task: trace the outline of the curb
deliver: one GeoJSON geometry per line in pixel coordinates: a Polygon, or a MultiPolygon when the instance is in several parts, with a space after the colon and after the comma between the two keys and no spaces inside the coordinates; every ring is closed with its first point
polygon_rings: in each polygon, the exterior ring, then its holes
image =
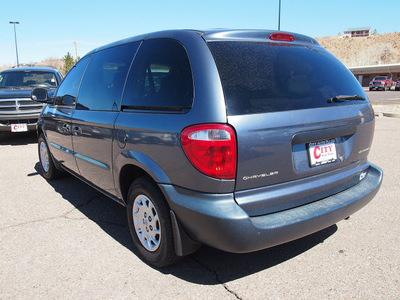
{"type": "Polygon", "coordinates": [[[385,117],[400,118],[400,114],[398,113],[381,112],[375,112],[375,116],[378,117],[385,117]]]}
{"type": "Polygon", "coordinates": [[[400,118],[400,114],[396,113],[387,113],[383,112],[382,114],[384,115],[382,116],[395,118],[400,118]]]}

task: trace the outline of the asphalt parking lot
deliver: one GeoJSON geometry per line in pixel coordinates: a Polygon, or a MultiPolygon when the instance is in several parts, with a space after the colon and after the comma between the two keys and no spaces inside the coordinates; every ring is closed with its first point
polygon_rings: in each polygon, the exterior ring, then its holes
{"type": "Polygon", "coordinates": [[[242,255],[230,254],[204,246],[195,254],[186,258],[177,265],[160,270],[150,267],[139,259],[133,247],[127,226],[125,209],[73,177],[68,176],[56,181],[48,182],[40,175],[35,134],[25,134],[0,137],[1,168],[0,223],[0,299],[137,299],[363,299],[400,299],[400,197],[399,193],[400,185],[400,118],[378,117],[373,145],[370,154],[370,161],[383,168],[385,173],[382,188],[372,202],[348,219],[315,234],[293,242],[255,253],[242,255]]]}
{"type": "Polygon", "coordinates": [[[370,101],[373,105],[380,105],[395,106],[399,106],[400,104],[400,91],[395,91],[393,88],[389,91],[368,91],[368,88],[364,88],[368,97],[370,101]]]}

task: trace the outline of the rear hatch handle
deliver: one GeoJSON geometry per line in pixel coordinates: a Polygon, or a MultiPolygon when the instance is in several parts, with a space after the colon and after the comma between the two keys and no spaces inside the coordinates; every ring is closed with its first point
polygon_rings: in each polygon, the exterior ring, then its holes
{"type": "Polygon", "coordinates": [[[338,137],[350,136],[356,133],[356,125],[344,125],[344,126],[325,128],[320,130],[316,130],[304,132],[300,132],[295,134],[292,139],[292,145],[302,144],[314,141],[326,140],[338,137]]]}

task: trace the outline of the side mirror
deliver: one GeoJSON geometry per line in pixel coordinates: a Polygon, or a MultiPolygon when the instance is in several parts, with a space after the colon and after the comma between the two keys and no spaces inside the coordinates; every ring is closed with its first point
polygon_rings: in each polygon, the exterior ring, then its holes
{"type": "Polygon", "coordinates": [[[65,95],[62,99],[61,103],[62,105],[73,106],[75,105],[75,98],[73,96],[69,95],[65,95]]]}
{"type": "Polygon", "coordinates": [[[51,103],[52,101],[53,100],[49,98],[47,89],[41,88],[36,88],[32,90],[31,97],[32,100],[43,103],[51,103]]]}

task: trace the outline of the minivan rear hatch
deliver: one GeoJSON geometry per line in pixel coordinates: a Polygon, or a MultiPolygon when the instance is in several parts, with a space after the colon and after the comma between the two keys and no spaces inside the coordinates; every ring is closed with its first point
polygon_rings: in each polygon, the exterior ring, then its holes
{"type": "Polygon", "coordinates": [[[305,204],[339,192],[357,183],[362,179],[367,168],[367,156],[372,140],[374,128],[374,113],[363,89],[349,70],[335,57],[323,48],[313,43],[299,42],[285,43],[266,40],[265,42],[227,41],[209,41],[208,45],[213,55],[220,75],[227,108],[228,122],[236,130],[238,147],[238,160],[235,198],[239,205],[252,216],[261,215],[305,204]]]}

